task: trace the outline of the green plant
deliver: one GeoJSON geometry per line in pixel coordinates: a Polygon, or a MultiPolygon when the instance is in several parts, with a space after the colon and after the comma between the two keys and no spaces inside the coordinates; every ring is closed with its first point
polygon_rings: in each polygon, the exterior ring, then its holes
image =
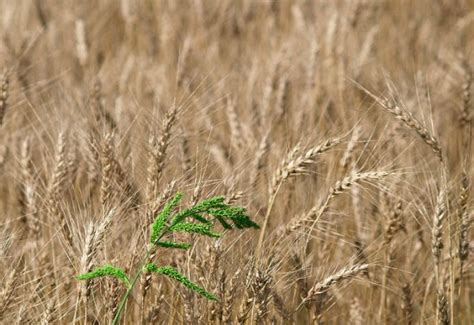
{"type": "Polygon", "coordinates": [[[215,223],[211,216],[220,223],[224,229],[231,229],[259,228],[259,226],[248,217],[244,208],[231,206],[225,203],[222,196],[213,197],[202,201],[189,208],[177,212],[173,214],[182,198],[182,193],[178,192],[165,206],[161,212],[157,215],[151,228],[150,237],[150,243],[145,255],[137,271],[131,280],[127,276],[123,270],[108,264],[97,268],[90,272],[76,276],[80,280],[89,280],[106,276],[116,277],[126,285],[127,290],[122,298],[115,315],[112,324],[116,324],[119,320],[130,295],[134,288],[137,281],[144,272],[152,272],[162,274],[174,279],[193,291],[210,300],[217,300],[216,297],[181,274],[171,266],[158,266],[152,261],[156,256],[156,251],[158,247],[166,248],[189,249],[192,244],[176,242],[172,240],[165,240],[166,235],[179,232],[193,233],[214,238],[219,237],[223,234],[213,231],[215,223]]]}

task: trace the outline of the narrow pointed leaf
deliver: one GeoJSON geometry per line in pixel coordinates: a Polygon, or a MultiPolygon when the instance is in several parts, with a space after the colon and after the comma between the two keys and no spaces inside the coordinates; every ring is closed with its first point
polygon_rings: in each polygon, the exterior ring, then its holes
{"type": "Polygon", "coordinates": [[[244,208],[232,207],[229,206],[223,209],[211,209],[208,213],[216,218],[220,221],[222,219],[226,219],[233,222],[236,227],[240,229],[245,228],[259,228],[259,226],[248,217],[244,208]]]}
{"type": "Polygon", "coordinates": [[[156,242],[159,236],[161,231],[165,225],[167,220],[172,212],[176,207],[181,200],[183,195],[182,193],[178,192],[170,202],[166,204],[162,211],[159,214],[156,218],[152,226],[152,228],[150,237],[150,241],[153,245],[156,242]]]}
{"type": "Polygon", "coordinates": [[[194,283],[193,282],[170,266],[159,267],[152,263],[149,264],[143,269],[147,272],[153,272],[165,275],[179,282],[183,285],[199,294],[207,299],[217,301],[217,297],[207,291],[203,288],[194,283]]]}
{"type": "Polygon", "coordinates": [[[207,213],[211,209],[215,209],[227,207],[224,202],[224,197],[220,196],[207,199],[200,202],[194,206],[188,209],[186,209],[176,214],[171,224],[172,226],[182,222],[188,217],[198,214],[207,213]]]}
{"type": "Polygon", "coordinates": [[[157,246],[158,246],[166,248],[171,248],[182,249],[186,250],[193,246],[192,245],[187,243],[183,243],[167,241],[159,241],[158,243],[157,241],[157,246]]]}
{"type": "Polygon", "coordinates": [[[195,233],[211,237],[213,237],[217,238],[221,236],[221,234],[213,232],[212,231],[212,225],[205,224],[189,223],[180,223],[176,225],[175,225],[170,228],[171,231],[176,232],[182,232],[195,233]]]}
{"type": "Polygon", "coordinates": [[[202,215],[196,213],[189,216],[195,219],[195,220],[205,224],[212,224],[212,222],[202,216],[202,215]]]}
{"type": "Polygon", "coordinates": [[[216,215],[215,217],[220,224],[221,224],[224,229],[232,229],[232,227],[222,216],[216,215]]]}
{"type": "Polygon", "coordinates": [[[96,268],[92,271],[87,273],[81,274],[77,276],[77,279],[82,280],[89,280],[101,277],[108,276],[114,277],[117,278],[123,282],[124,282],[128,289],[130,286],[130,282],[124,271],[121,269],[108,264],[101,267],[96,268]]]}

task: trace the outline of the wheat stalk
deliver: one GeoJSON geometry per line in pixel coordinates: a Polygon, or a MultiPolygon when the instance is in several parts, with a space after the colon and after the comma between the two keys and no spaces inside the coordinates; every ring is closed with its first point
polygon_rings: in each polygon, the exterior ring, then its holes
{"type": "Polygon", "coordinates": [[[283,183],[289,178],[308,173],[308,166],[315,163],[316,157],[328,151],[333,148],[342,141],[342,138],[332,138],[325,141],[319,145],[312,148],[303,153],[300,153],[300,145],[298,144],[290,151],[286,158],[281,164],[273,176],[271,184],[269,188],[269,202],[256,248],[256,256],[260,256],[260,252],[263,242],[270,215],[278,192],[283,183]]]}
{"type": "Polygon", "coordinates": [[[462,181],[461,190],[459,196],[458,204],[459,208],[458,210],[459,230],[459,241],[458,256],[461,264],[460,269],[460,274],[462,274],[462,268],[463,264],[467,261],[469,253],[469,241],[468,234],[470,222],[469,217],[468,207],[468,203],[470,191],[470,184],[468,176],[464,172],[462,176],[462,181]]]}
{"type": "Polygon", "coordinates": [[[237,150],[243,147],[243,136],[242,129],[236,109],[236,105],[233,99],[228,98],[226,105],[226,113],[231,133],[231,139],[232,145],[234,145],[237,150]]]}
{"type": "MultiPolygon", "coordinates": [[[[103,218],[99,224],[90,223],[87,228],[86,236],[83,253],[81,258],[80,265],[81,272],[85,273],[89,272],[93,269],[94,265],[94,259],[98,250],[103,243],[105,236],[105,234],[110,227],[112,221],[115,214],[115,210],[111,209],[103,218]]],[[[85,283],[81,285],[81,295],[82,299],[86,302],[90,295],[90,281],[86,281],[85,283]]]]}
{"type": "Polygon", "coordinates": [[[310,222],[312,223],[312,227],[314,227],[322,216],[328,209],[331,202],[334,198],[350,189],[355,184],[365,181],[370,181],[379,180],[389,175],[389,173],[384,171],[370,171],[368,172],[355,172],[341,180],[336,182],[335,186],[331,188],[328,194],[322,204],[314,206],[313,208],[303,215],[293,220],[285,226],[285,233],[287,234],[296,231],[306,224],[310,222]]]}
{"type": "Polygon", "coordinates": [[[270,147],[269,138],[269,133],[267,132],[262,138],[257,149],[255,156],[254,165],[252,171],[250,175],[250,190],[254,191],[256,189],[260,174],[265,165],[265,161],[268,151],[270,147]]]}
{"type": "Polygon", "coordinates": [[[94,124],[96,134],[100,134],[100,130],[104,127],[108,127],[109,129],[114,130],[118,127],[113,117],[107,110],[103,105],[102,90],[102,84],[99,78],[96,78],[93,87],[90,98],[90,107],[94,118],[95,126],[94,124]]]}
{"type": "Polygon", "coordinates": [[[59,221],[61,227],[61,231],[64,236],[69,247],[74,247],[74,239],[64,212],[62,210],[60,203],[60,197],[62,193],[64,185],[67,179],[67,154],[66,150],[67,144],[65,132],[61,132],[58,137],[57,148],[55,156],[55,165],[48,188],[46,204],[47,204],[48,211],[55,220],[59,221]]]}
{"type": "Polygon", "coordinates": [[[234,274],[230,279],[226,287],[227,287],[224,293],[223,301],[222,314],[222,322],[225,324],[232,324],[232,313],[234,302],[236,298],[236,293],[238,288],[241,271],[239,267],[234,273],[234,274]]]}
{"type": "Polygon", "coordinates": [[[405,321],[406,324],[409,325],[413,324],[414,318],[413,304],[412,291],[410,286],[407,282],[402,288],[402,309],[404,313],[404,317],[405,321]]]}
{"type": "Polygon", "coordinates": [[[350,314],[351,324],[358,325],[360,325],[364,324],[364,321],[361,308],[360,303],[358,298],[353,298],[352,302],[350,306],[350,314]]]}
{"type": "Polygon", "coordinates": [[[354,277],[359,273],[368,269],[368,264],[363,264],[359,265],[354,265],[344,268],[321,281],[316,283],[308,292],[306,296],[300,304],[297,309],[300,309],[303,305],[309,301],[315,300],[320,296],[326,293],[331,287],[340,282],[347,279],[354,277]]]}
{"type": "Polygon", "coordinates": [[[76,54],[80,64],[83,66],[86,64],[88,57],[88,48],[86,39],[86,35],[85,22],[81,19],[77,19],[75,22],[75,26],[76,48],[76,54]]]}
{"type": "Polygon", "coordinates": [[[271,300],[271,287],[272,277],[267,273],[261,270],[257,270],[252,283],[252,289],[254,293],[255,301],[254,301],[256,313],[256,317],[255,319],[256,323],[264,322],[268,314],[268,305],[271,300]]]}
{"type": "Polygon", "coordinates": [[[5,312],[9,306],[12,300],[14,292],[17,287],[19,278],[18,270],[18,266],[15,266],[9,273],[5,281],[0,294],[0,321],[5,314],[5,312]]]}
{"type": "Polygon", "coordinates": [[[45,309],[41,318],[40,324],[42,325],[46,325],[51,324],[54,322],[55,318],[55,313],[56,303],[54,299],[51,299],[47,305],[45,309]]]}
{"type": "Polygon", "coordinates": [[[161,178],[167,153],[167,149],[171,138],[171,132],[173,127],[176,122],[178,113],[178,108],[174,106],[166,113],[165,121],[163,121],[162,132],[161,136],[158,142],[156,141],[154,136],[151,136],[149,142],[149,157],[148,164],[147,177],[146,200],[151,203],[158,195],[159,187],[159,182],[161,178]]]}
{"type": "Polygon", "coordinates": [[[432,232],[432,253],[434,260],[436,277],[439,286],[440,281],[439,274],[439,265],[441,253],[444,246],[442,236],[443,238],[443,231],[442,227],[444,218],[446,212],[445,193],[442,189],[438,195],[437,201],[434,214],[432,232]]]}
{"type": "Polygon", "coordinates": [[[445,294],[443,290],[439,289],[437,292],[437,323],[440,325],[448,325],[450,324],[448,303],[445,294]]]}
{"type": "Polygon", "coordinates": [[[38,214],[37,199],[36,187],[34,182],[33,175],[31,160],[30,142],[28,138],[22,143],[20,155],[20,161],[22,176],[22,195],[25,201],[25,208],[24,213],[26,216],[27,222],[27,226],[30,234],[34,236],[35,240],[39,238],[40,226],[38,214]]]}
{"type": "Polygon", "coordinates": [[[293,319],[291,312],[287,309],[285,302],[285,301],[277,291],[273,288],[271,293],[273,304],[278,313],[284,321],[289,321],[290,323],[293,319]]]}
{"type": "Polygon", "coordinates": [[[459,119],[461,124],[461,126],[465,126],[469,124],[472,118],[471,105],[471,88],[473,81],[473,74],[472,69],[467,61],[463,59],[463,63],[462,65],[464,74],[463,93],[463,103],[459,119]]]}
{"type": "Polygon", "coordinates": [[[398,120],[402,121],[404,125],[410,129],[414,130],[418,135],[437,155],[441,162],[443,162],[443,155],[441,146],[439,140],[428,130],[426,126],[415,118],[411,112],[404,108],[403,108],[392,100],[390,100],[387,98],[379,97],[364,89],[365,92],[371,97],[383,108],[389,113],[396,117],[398,120]]]}
{"type": "Polygon", "coordinates": [[[100,198],[103,210],[106,211],[112,204],[111,200],[113,191],[113,184],[114,168],[113,164],[114,159],[113,140],[113,134],[109,133],[104,139],[102,147],[101,161],[102,171],[101,183],[100,194],[100,198]]]}
{"type": "Polygon", "coordinates": [[[5,68],[2,75],[2,76],[0,80],[0,126],[2,126],[4,118],[5,115],[8,107],[9,87],[9,76],[8,72],[5,68]]]}
{"type": "Polygon", "coordinates": [[[349,164],[353,158],[353,154],[358,141],[359,141],[360,136],[362,129],[360,125],[356,125],[353,130],[351,138],[347,145],[346,151],[345,151],[343,156],[340,161],[340,164],[342,168],[347,169],[349,166],[349,164]]]}

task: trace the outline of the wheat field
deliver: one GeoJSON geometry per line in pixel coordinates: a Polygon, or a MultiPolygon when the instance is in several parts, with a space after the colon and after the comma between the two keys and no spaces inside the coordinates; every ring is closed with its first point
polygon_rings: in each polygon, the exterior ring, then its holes
{"type": "Polygon", "coordinates": [[[472,232],[473,202],[470,195],[474,172],[472,156],[474,41],[474,0],[236,0],[120,0],[81,1],[1,0],[0,9],[0,324],[181,324],[474,324],[474,269],[472,232]],[[155,246],[159,221],[174,211],[188,211],[202,225],[168,226],[170,242],[155,246]],[[195,214],[197,207],[214,199],[220,212],[211,207],[202,213],[238,213],[244,222],[230,230],[219,216],[214,222],[195,214]],[[99,269],[107,277],[78,276],[109,264],[120,269],[99,269]],[[131,286],[128,280],[135,272],[140,275],[131,286]],[[157,263],[143,268],[141,261],[157,263]]]}

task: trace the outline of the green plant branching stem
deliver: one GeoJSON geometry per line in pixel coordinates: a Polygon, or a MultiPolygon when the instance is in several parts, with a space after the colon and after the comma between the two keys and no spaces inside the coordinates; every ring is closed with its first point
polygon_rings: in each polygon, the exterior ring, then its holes
{"type": "MultiPolygon", "coordinates": [[[[125,293],[122,298],[116,312],[111,325],[116,325],[118,323],[127,303],[128,299],[131,294],[133,290],[135,285],[142,274],[143,270],[149,259],[154,249],[158,249],[157,245],[153,244],[147,251],[146,255],[142,260],[139,265],[139,269],[138,270],[132,279],[130,286],[125,293]]],[[[157,242],[164,237],[170,227],[167,227],[158,238],[155,242],[157,242]]]]}

